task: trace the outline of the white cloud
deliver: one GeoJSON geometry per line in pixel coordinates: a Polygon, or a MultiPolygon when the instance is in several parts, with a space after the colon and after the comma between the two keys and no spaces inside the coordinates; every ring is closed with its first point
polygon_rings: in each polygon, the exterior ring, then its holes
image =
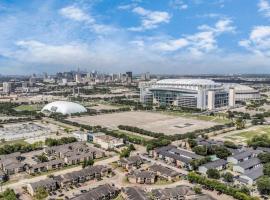
{"type": "Polygon", "coordinates": [[[270,56],[270,26],[258,26],[254,27],[250,34],[249,39],[239,41],[239,45],[256,54],[267,56],[270,56]]]}
{"type": "Polygon", "coordinates": [[[232,25],[232,20],[228,19],[222,19],[218,21],[217,22],[214,27],[210,27],[209,25],[202,25],[198,27],[200,30],[209,31],[213,32],[217,34],[227,32],[231,32],[231,33],[235,31],[235,26],[232,25]]]}
{"type": "Polygon", "coordinates": [[[208,53],[214,50],[218,49],[217,42],[217,37],[221,34],[228,32],[232,33],[232,32],[236,31],[234,26],[232,26],[232,21],[227,19],[223,19],[216,22],[216,24],[212,27],[208,25],[204,25],[197,27],[200,31],[196,33],[188,35],[185,35],[184,37],[176,39],[170,39],[166,41],[158,42],[157,43],[153,45],[155,49],[166,52],[181,50],[186,51],[190,53],[195,56],[200,56],[206,53],[208,53]]]}
{"type": "Polygon", "coordinates": [[[145,9],[141,7],[135,7],[132,11],[137,14],[141,16],[142,22],[141,20],[141,25],[138,27],[133,27],[129,28],[129,30],[134,31],[142,31],[157,28],[159,24],[169,23],[170,21],[171,15],[170,17],[169,13],[160,11],[153,11],[145,9]]]}
{"type": "Polygon", "coordinates": [[[61,9],[60,9],[59,13],[63,16],[70,19],[77,21],[85,21],[93,23],[95,20],[88,14],[87,14],[81,9],[77,7],[73,6],[67,6],[69,7],[65,7],[61,9]]]}
{"type": "Polygon", "coordinates": [[[270,2],[267,0],[260,0],[258,4],[259,10],[259,12],[264,13],[262,14],[266,17],[270,17],[270,2]]]}
{"type": "Polygon", "coordinates": [[[172,8],[180,10],[184,10],[188,8],[188,6],[184,1],[180,0],[170,0],[169,4],[172,8]]]}

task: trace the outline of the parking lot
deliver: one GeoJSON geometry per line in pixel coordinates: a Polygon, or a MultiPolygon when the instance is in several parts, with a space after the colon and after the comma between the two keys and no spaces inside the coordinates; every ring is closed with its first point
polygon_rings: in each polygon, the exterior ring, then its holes
{"type": "Polygon", "coordinates": [[[94,116],[86,116],[69,118],[69,120],[83,124],[92,125],[100,125],[107,128],[116,129],[120,125],[125,125],[138,127],[147,130],[157,132],[161,132],[169,135],[172,134],[179,134],[184,133],[198,129],[208,128],[217,124],[217,123],[210,121],[203,121],[195,119],[173,116],[165,114],[150,112],[138,111],[134,112],[124,112],[120,113],[106,114],[94,116]]]}

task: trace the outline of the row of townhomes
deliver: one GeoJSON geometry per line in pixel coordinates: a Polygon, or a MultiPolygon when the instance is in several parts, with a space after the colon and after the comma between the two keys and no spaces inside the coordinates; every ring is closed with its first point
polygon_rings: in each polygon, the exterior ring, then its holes
{"type": "MultiPolygon", "coordinates": [[[[225,147],[231,152],[231,156],[227,157],[227,159],[220,159],[212,155],[210,161],[198,167],[198,172],[202,174],[206,175],[209,169],[216,169],[219,171],[231,170],[234,175],[234,179],[237,183],[253,185],[257,179],[263,175],[263,168],[262,164],[260,160],[257,156],[263,152],[270,152],[270,148],[260,148],[260,147],[256,149],[239,146],[239,148],[233,149],[225,147]]],[[[162,160],[168,164],[178,167],[187,169],[188,170],[192,170],[190,163],[193,160],[199,160],[205,157],[198,155],[193,152],[171,145],[169,145],[164,147],[158,148],[152,151],[150,155],[154,157],[153,158],[162,160]]],[[[214,145],[217,146],[223,146],[224,145],[222,141],[209,140],[200,138],[196,138],[197,145],[200,145],[209,147],[214,145]]],[[[137,175],[139,182],[144,182],[140,180],[143,175],[150,177],[150,171],[145,172],[145,171],[138,173],[138,171],[133,175],[137,175]]],[[[144,180],[149,180],[144,177],[144,180]]],[[[150,182],[154,180],[148,181],[150,182]]]]}
{"type": "Polygon", "coordinates": [[[81,170],[68,173],[43,180],[37,182],[31,183],[27,185],[27,191],[33,196],[37,190],[37,189],[41,187],[45,189],[49,192],[51,192],[57,190],[57,189],[67,187],[71,185],[75,185],[79,183],[83,183],[90,180],[94,180],[94,179],[98,180],[102,177],[107,176],[112,174],[112,170],[106,166],[100,165],[95,165],[97,166],[92,166],[82,169],[81,170]]]}
{"type": "MultiPolygon", "coordinates": [[[[22,172],[26,172],[30,174],[34,174],[48,171],[62,168],[68,165],[75,165],[85,161],[104,157],[105,155],[104,151],[94,147],[90,146],[84,142],[76,142],[57,146],[49,147],[44,147],[43,153],[48,159],[48,161],[44,162],[37,161],[37,159],[26,159],[28,156],[19,152],[14,153],[0,156],[0,165],[1,173],[8,176],[22,172]]],[[[35,151],[31,152],[34,156],[35,151]]],[[[40,152],[39,150],[35,152],[40,152]]]]}

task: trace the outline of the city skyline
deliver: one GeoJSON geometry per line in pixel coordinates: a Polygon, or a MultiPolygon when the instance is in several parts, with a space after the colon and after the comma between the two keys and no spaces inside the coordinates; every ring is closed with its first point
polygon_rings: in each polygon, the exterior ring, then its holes
{"type": "Polygon", "coordinates": [[[33,1],[5,0],[0,2],[0,64],[1,74],[19,74],[40,73],[44,71],[52,73],[59,71],[75,70],[79,67],[88,70],[96,69],[103,72],[130,71],[141,73],[148,71],[152,73],[181,74],[224,73],[270,73],[269,65],[270,61],[270,4],[269,0],[240,1],[224,0],[172,0],[168,1],[162,0],[158,1],[148,0],[144,1],[138,0],[113,1],[95,0],[58,1],[54,0],[44,1],[33,1]]]}

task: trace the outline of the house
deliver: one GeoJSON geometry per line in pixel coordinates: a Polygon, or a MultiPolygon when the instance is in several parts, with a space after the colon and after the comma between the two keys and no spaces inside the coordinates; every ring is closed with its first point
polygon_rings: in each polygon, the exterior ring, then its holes
{"type": "Polygon", "coordinates": [[[155,165],[150,166],[148,169],[148,171],[155,173],[157,176],[163,179],[165,179],[169,181],[176,181],[179,176],[179,173],[169,168],[165,167],[161,165],[153,164],[155,165]]]}
{"type": "Polygon", "coordinates": [[[253,185],[256,181],[256,180],[262,176],[263,176],[263,167],[261,166],[258,167],[247,171],[246,170],[245,174],[241,175],[238,180],[242,183],[245,184],[253,185]]]}
{"type": "Polygon", "coordinates": [[[262,151],[266,153],[270,153],[270,148],[266,147],[257,147],[256,151],[257,150],[258,150],[262,151]]]}
{"type": "Polygon", "coordinates": [[[42,187],[43,188],[49,192],[54,191],[58,188],[57,183],[57,181],[52,178],[46,178],[48,179],[38,181],[38,182],[31,183],[27,184],[27,191],[28,191],[30,195],[34,196],[34,195],[38,188],[42,187]]]}
{"type": "Polygon", "coordinates": [[[137,170],[132,172],[128,175],[128,179],[130,183],[149,184],[154,184],[156,180],[156,174],[152,172],[145,170],[137,170]]]}
{"type": "Polygon", "coordinates": [[[102,148],[106,150],[112,150],[119,147],[124,146],[124,142],[122,138],[116,138],[109,135],[107,135],[103,133],[99,133],[99,134],[94,135],[93,139],[93,143],[99,144],[101,147],[102,148]]]}
{"type": "Polygon", "coordinates": [[[150,199],[147,195],[145,191],[140,188],[136,187],[127,187],[123,189],[123,195],[124,199],[129,200],[150,200],[150,199]]]}
{"type": "Polygon", "coordinates": [[[248,149],[248,150],[238,153],[232,156],[229,156],[227,159],[228,162],[234,164],[238,164],[238,163],[246,161],[252,158],[257,157],[258,154],[262,152],[263,151],[258,150],[248,149]]]}
{"type": "Polygon", "coordinates": [[[29,174],[33,174],[47,171],[61,168],[65,166],[65,165],[64,161],[57,159],[56,160],[52,160],[47,162],[40,163],[33,165],[30,166],[27,170],[27,171],[29,174]]]}
{"type": "Polygon", "coordinates": [[[244,174],[245,173],[249,170],[259,167],[262,165],[260,159],[258,158],[252,158],[250,159],[249,159],[243,162],[238,163],[238,164],[233,166],[233,171],[236,172],[244,174]]]}
{"type": "Polygon", "coordinates": [[[226,168],[227,162],[228,161],[221,159],[220,159],[210,162],[207,163],[200,166],[199,165],[198,171],[203,174],[206,174],[209,169],[216,169],[220,171],[226,168]]]}
{"type": "Polygon", "coordinates": [[[152,199],[157,200],[175,200],[180,199],[191,199],[196,196],[196,194],[192,189],[191,187],[183,185],[181,185],[174,188],[158,189],[156,189],[152,190],[152,199]]]}
{"type": "Polygon", "coordinates": [[[143,163],[143,159],[139,156],[131,156],[127,158],[121,158],[118,162],[118,166],[119,166],[127,170],[134,169],[138,169],[143,163]]]}
{"type": "Polygon", "coordinates": [[[72,200],[100,200],[113,199],[117,197],[120,191],[120,190],[115,187],[108,184],[104,184],[106,185],[101,185],[79,196],[72,198],[72,200]]]}

